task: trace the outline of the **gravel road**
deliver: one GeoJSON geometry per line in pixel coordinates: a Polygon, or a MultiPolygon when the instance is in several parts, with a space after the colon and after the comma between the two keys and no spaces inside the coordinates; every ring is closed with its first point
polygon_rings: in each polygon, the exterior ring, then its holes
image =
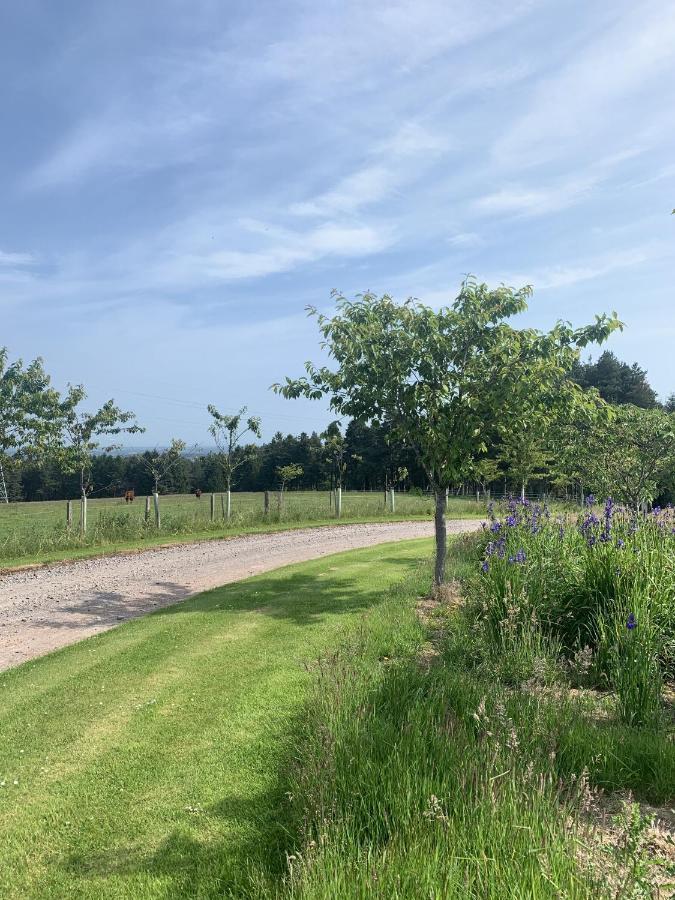
{"type": "MultiPolygon", "coordinates": [[[[91,635],[114,627],[123,621],[178,602],[193,594],[283,566],[342,551],[411,538],[433,536],[433,522],[408,522],[347,525],[251,535],[182,545],[132,554],[82,560],[0,575],[0,671],[91,635]]],[[[480,526],[476,520],[453,520],[448,522],[448,533],[473,530],[480,526]]]]}

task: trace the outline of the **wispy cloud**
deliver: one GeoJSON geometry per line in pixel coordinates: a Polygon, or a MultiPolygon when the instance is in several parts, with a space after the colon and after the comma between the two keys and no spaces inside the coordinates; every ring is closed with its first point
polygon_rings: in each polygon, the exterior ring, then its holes
{"type": "Polygon", "coordinates": [[[633,268],[666,256],[670,253],[670,246],[665,242],[653,242],[646,245],[612,251],[562,264],[553,264],[536,267],[529,271],[494,273],[485,279],[489,283],[504,283],[515,285],[531,284],[538,290],[549,290],[569,287],[578,283],[598,279],[627,268],[633,268]]]}
{"type": "Polygon", "coordinates": [[[608,28],[601,28],[597,36],[573,54],[572,60],[551,76],[539,82],[525,111],[515,118],[495,144],[494,156],[501,165],[521,166],[567,157],[571,150],[592,152],[599,134],[612,134],[617,141],[631,140],[656,117],[665,117],[664,90],[672,97],[673,72],[675,68],[675,5],[659,2],[648,2],[617,10],[615,23],[608,28]]]}
{"type": "Polygon", "coordinates": [[[0,267],[28,266],[34,263],[35,259],[32,254],[23,252],[4,252],[0,249],[0,267]]]}

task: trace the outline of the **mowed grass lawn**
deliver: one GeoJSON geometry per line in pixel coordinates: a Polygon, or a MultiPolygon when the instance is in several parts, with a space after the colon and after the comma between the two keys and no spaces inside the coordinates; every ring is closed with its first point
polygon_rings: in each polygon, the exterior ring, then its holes
{"type": "Polygon", "coordinates": [[[284,569],[215,590],[0,674],[0,835],[0,897],[5,898],[205,898],[244,895],[248,866],[283,866],[283,830],[279,814],[297,723],[301,719],[312,677],[306,665],[341,643],[353,629],[377,627],[377,616],[363,615],[386,601],[388,588],[414,570],[430,551],[431,542],[415,540],[347,553],[284,569]]]}

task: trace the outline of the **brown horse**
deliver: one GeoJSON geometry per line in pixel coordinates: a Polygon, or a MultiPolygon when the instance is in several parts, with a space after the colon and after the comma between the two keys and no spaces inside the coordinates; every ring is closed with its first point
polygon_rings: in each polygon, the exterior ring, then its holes
{"type": "Polygon", "coordinates": [[[195,492],[195,495],[197,499],[200,499],[202,495],[202,491],[201,489],[197,489],[195,492]]]}
{"type": "Polygon", "coordinates": [[[125,492],[124,498],[126,503],[128,503],[133,502],[135,498],[135,494],[133,489],[130,489],[125,492]]]}

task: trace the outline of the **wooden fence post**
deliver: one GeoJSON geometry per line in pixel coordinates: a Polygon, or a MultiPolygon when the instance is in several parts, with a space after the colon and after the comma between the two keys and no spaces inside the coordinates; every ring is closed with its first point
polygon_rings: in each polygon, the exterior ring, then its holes
{"type": "Polygon", "coordinates": [[[145,507],[144,516],[145,522],[148,522],[150,518],[150,514],[151,506],[150,496],[149,495],[145,497],[145,507]]]}
{"type": "Polygon", "coordinates": [[[264,515],[267,516],[269,515],[270,501],[270,495],[268,490],[264,490],[264,515]]]}
{"type": "Polygon", "coordinates": [[[160,506],[159,495],[157,492],[154,492],[153,495],[154,506],[155,518],[155,524],[158,530],[161,526],[160,506]]]}
{"type": "Polygon", "coordinates": [[[211,492],[210,499],[210,521],[214,523],[215,517],[215,494],[211,492]]]}
{"type": "Polygon", "coordinates": [[[66,519],[67,529],[71,531],[72,525],[72,500],[68,499],[66,502],[66,519]]]}

